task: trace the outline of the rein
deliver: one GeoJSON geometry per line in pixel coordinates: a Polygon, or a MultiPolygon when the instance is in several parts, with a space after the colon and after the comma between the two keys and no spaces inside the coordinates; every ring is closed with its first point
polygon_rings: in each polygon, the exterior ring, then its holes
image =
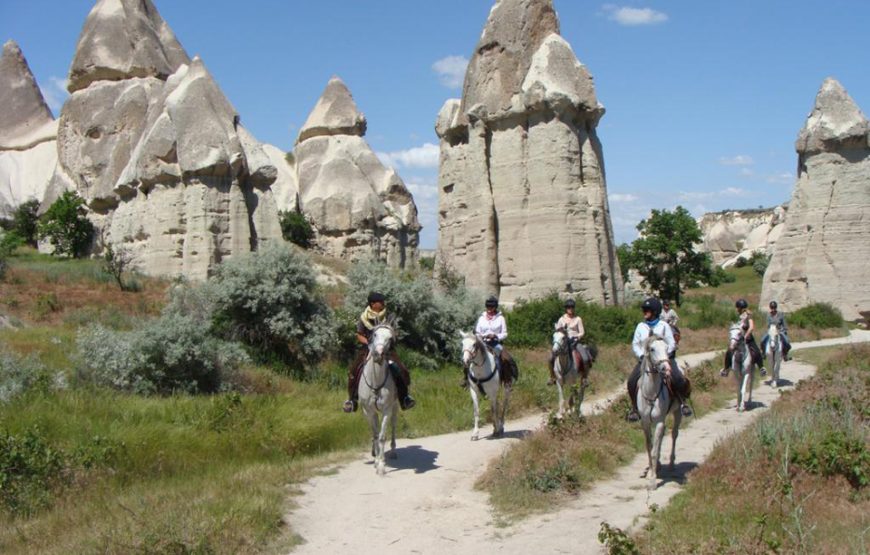
{"type": "MultiPolygon", "coordinates": [[[[472,357],[469,363],[469,367],[473,365],[482,367],[486,359],[485,355],[481,352],[479,340],[476,340],[473,349],[467,349],[463,352],[471,352],[472,357]],[[483,355],[484,360],[479,363],[476,362],[480,355],[483,355]]],[[[471,371],[467,372],[469,380],[479,386],[491,380],[497,373],[494,362],[493,361],[492,369],[489,375],[484,378],[477,378],[471,371]]]]}
{"type": "MultiPolygon", "coordinates": [[[[363,381],[373,392],[374,390],[376,396],[379,396],[381,391],[385,385],[390,375],[389,369],[387,368],[388,362],[384,362],[384,378],[380,385],[376,387],[371,384],[368,379],[364,370],[362,373],[363,381]]],[[[366,360],[366,364],[370,359],[373,365],[376,364],[382,364],[375,361],[374,352],[374,346],[371,342],[369,345],[369,353],[366,360]]],[[[384,325],[376,326],[372,331],[372,337],[374,337],[374,332],[380,327],[388,327],[384,325]]],[[[389,347],[389,342],[383,350],[388,351],[389,347]]]]}

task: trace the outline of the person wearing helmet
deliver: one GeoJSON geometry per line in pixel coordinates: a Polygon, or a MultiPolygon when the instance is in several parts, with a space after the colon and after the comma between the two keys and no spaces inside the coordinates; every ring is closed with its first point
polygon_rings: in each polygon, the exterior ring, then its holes
{"type": "MultiPolygon", "coordinates": [[[[754,363],[759,367],[762,377],[767,374],[766,368],[763,366],[764,360],[760,350],[754,339],[753,333],[755,329],[754,321],[748,308],[748,302],[743,298],[736,300],[735,307],[738,313],[738,322],[744,331],[744,337],[754,363]]],[[[721,376],[726,377],[731,370],[732,358],[733,354],[729,347],[725,354],[724,367],[720,374],[721,376]]]]}
{"type": "Polygon", "coordinates": [[[681,372],[676,362],[675,356],[676,346],[671,329],[661,318],[662,306],[659,300],[655,298],[648,298],[641,306],[644,320],[637,325],[632,342],[632,350],[639,360],[628,380],[627,387],[632,409],[626,418],[631,422],[638,422],[640,418],[637,407],[637,398],[638,382],[640,378],[641,362],[644,355],[644,344],[651,334],[655,334],[663,338],[668,347],[671,371],[671,381],[675,392],[680,402],[682,415],[687,417],[692,415],[692,411],[687,402],[690,395],[690,386],[689,381],[681,372]]]}
{"type": "MultiPolygon", "coordinates": [[[[348,398],[343,405],[343,410],[348,413],[356,411],[358,407],[358,386],[364,363],[368,354],[368,344],[371,338],[372,330],[376,327],[387,322],[386,297],[378,292],[371,292],[367,299],[368,305],[358,319],[356,329],[356,338],[359,346],[358,353],[348,371],[348,398]]],[[[399,403],[403,410],[408,410],[416,406],[416,401],[409,395],[410,375],[406,367],[402,364],[394,350],[391,350],[388,355],[388,366],[396,384],[399,403]]]]}
{"type": "MultiPolygon", "coordinates": [[[[479,317],[476,323],[474,332],[478,336],[490,347],[495,355],[496,370],[500,370],[502,363],[509,363],[502,343],[506,338],[508,334],[506,322],[502,313],[498,310],[499,304],[498,299],[494,296],[490,296],[485,302],[485,310],[479,317]]],[[[463,380],[461,384],[463,387],[467,387],[468,383],[467,371],[463,369],[463,380]]]]}
{"type": "MultiPolygon", "coordinates": [[[[574,363],[579,372],[582,367],[580,348],[580,339],[584,336],[585,332],[582,319],[575,314],[576,304],[575,299],[569,298],[564,303],[565,312],[554,325],[555,330],[565,330],[569,339],[569,348],[574,358],[574,363]]],[[[549,357],[549,361],[550,378],[547,385],[554,385],[556,382],[554,367],[555,355],[551,350],[549,357]]]]}
{"type": "Polygon", "coordinates": [[[675,310],[671,308],[670,300],[662,300],[663,309],[661,319],[670,326],[678,349],[679,347],[680,335],[680,331],[677,325],[679,318],[675,310]]]}
{"type": "MultiPolygon", "coordinates": [[[[784,313],[778,310],[778,305],[775,300],[769,302],[769,313],[767,317],[767,326],[776,325],[782,340],[783,354],[783,360],[789,360],[788,354],[791,348],[790,341],[788,337],[788,332],[785,320],[784,313]]],[[[761,341],[761,352],[766,352],[766,348],[769,338],[766,332],[761,341]]]]}

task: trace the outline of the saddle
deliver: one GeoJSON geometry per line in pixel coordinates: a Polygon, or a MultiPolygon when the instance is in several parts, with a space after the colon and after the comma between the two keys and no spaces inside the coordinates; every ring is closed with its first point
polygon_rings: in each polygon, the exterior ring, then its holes
{"type": "Polygon", "coordinates": [[[503,349],[500,356],[500,366],[501,370],[500,375],[500,380],[502,384],[511,384],[517,381],[519,376],[519,372],[518,367],[514,359],[503,349]]]}

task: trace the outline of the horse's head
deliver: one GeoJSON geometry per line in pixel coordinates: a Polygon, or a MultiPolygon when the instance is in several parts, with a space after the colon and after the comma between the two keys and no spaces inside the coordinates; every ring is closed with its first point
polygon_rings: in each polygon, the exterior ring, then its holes
{"type": "Polygon", "coordinates": [[[563,328],[558,328],[554,333],[552,337],[552,350],[553,354],[558,355],[567,351],[568,345],[568,336],[566,330],[563,328]]]}
{"type": "Polygon", "coordinates": [[[645,358],[648,362],[647,372],[664,372],[670,367],[667,343],[662,337],[652,333],[647,339],[644,346],[645,358]]]}
{"type": "Polygon", "coordinates": [[[733,349],[740,343],[745,340],[744,333],[741,323],[733,323],[729,330],[729,349],[733,349]]]}
{"type": "Polygon", "coordinates": [[[463,366],[468,367],[471,363],[485,347],[479,337],[473,333],[460,331],[462,354],[462,362],[463,366]]]}
{"type": "Polygon", "coordinates": [[[369,348],[372,358],[379,363],[381,362],[385,353],[389,351],[394,338],[395,330],[388,324],[382,324],[373,328],[369,343],[369,348]]]}
{"type": "Polygon", "coordinates": [[[779,339],[778,338],[779,334],[779,330],[776,324],[771,324],[769,327],[768,332],[768,337],[772,340],[775,338],[779,339]]]}

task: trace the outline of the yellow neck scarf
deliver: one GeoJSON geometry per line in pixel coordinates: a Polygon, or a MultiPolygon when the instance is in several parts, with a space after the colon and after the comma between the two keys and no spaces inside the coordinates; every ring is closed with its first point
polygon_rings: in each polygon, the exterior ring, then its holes
{"type": "Polygon", "coordinates": [[[369,330],[371,330],[375,327],[383,322],[386,315],[386,307],[379,312],[372,310],[368,305],[361,315],[361,320],[364,326],[369,330]]]}

